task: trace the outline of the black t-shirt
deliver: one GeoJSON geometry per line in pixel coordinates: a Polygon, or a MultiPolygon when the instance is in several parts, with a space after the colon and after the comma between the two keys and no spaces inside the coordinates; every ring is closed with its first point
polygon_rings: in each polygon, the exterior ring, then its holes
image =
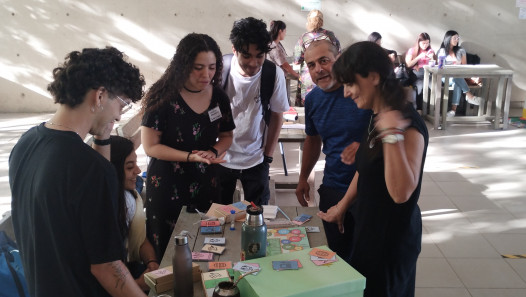
{"type": "Polygon", "coordinates": [[[83,142],[81,138],[73,132],[51,130],[42,124],[31,129],[24,134],[14,148],[9,159],[9,174],[12,197],[12,216],[15,234],[21,255],[31,296],[109,296],[90,271],[90,264],[99,264],[123,259],[123,244],[117,221],[117,179],[112,164],[83,142]]]}

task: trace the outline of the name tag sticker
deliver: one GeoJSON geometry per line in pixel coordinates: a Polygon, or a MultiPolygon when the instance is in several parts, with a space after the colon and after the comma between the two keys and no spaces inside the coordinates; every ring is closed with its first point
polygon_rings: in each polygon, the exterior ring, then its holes
{"type": "Polygon", "coordinates": [[[208,111],[209,117],[210,117],[210,121],[213,122],[221,118],[222,116],[219,106],[216,106],[216,107],[208,111]]]}

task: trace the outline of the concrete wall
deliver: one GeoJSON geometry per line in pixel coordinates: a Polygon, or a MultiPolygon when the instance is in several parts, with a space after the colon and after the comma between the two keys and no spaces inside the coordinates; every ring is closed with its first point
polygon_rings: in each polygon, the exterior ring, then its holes
{"type": "MultiPolygon", "coordinates": [[[[0,6],[0,112],[32,112],[53,111],[55,107],[46,88],[51,79],[51,70],[60,63],[68,52],[86,47],[101,47],[112,45],[125,52],[133,63],[137,64],[145,75],[148,85],[154,82],[166,68],[180,39],[190,32],[207,33],[217,40],[224,53],[231,52],[228,37],[233,21],[246,16],[253,16],[268,22],[274,19],[286,21],[288,36],[283,43],[290,56],[297,38],[305,31],[306,12],[300,11],[300,0],[180,0],[163,1],[117,0],[95,0],[85,1],[63,0],[2,0],[0,6]]],[[[321,8],[325,16],[325,28],[333,30],[344,46],[365,39],[370,32],[377,31],[383,35],[383,46],[403,53],[413,45],[419,33],[426,32],[431,35],[433,48],[437,50],[446,30],[454,29],[460,33],[462,45],[471,53],[477,53],[484,63],[494,63],[515,70],[512,92],[513,107],[521,107],[526,97],[526,61],[523,56],[526,51],[526,20],[519,20],[515,1],[485,0],[454,0],[434,1],[412,0],[321,0],[321,8]]]]}

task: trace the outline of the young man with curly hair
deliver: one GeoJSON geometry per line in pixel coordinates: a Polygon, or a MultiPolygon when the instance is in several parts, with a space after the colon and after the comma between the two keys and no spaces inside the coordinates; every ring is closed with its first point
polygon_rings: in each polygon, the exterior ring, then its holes
{"type": "Polygon", "coordinates": [[[82,141],[88,133],[95,137],[94,144],[105,148],[109,143],[109,135],[115,121],[119,121],[123,109],[143,96],[144,79],[137,68],[124,60],[123,54],[115,48],[108,47],[104,49],[89,48],[69,53],[63,64],[53,70],[54,81],[47,86],[59,107],[50,120],[28,130],[20,139],[11,152],[9,163],[9,178],[12,195],[12,219],[31,296],[145,296],[128,271],[122,260],[125,254],[122,237],[117,220],[117,176],[110,162],[82,141]]]}
{"type": "Polygon", "coordinates": [[[230,37],[234,54],[229,65],[223,65],[230,69],[224,89],[230,99],[232,113],[236,127],[232,144],[228,150],[225,157],[226,163],[221,164],[218,176],[222,190],[222,203],[227,204],[232,203],[237,178],[242,182],[245,200],[252,201],[259,205],[267,204],[270,197],[269,182],[269,168],[281,129],[283,113],[289,109],[284,75],[282,70],[274,65],[275,70],[273,90],[262,90],[269,87],[263,83],[262,74],[265,70],[265,56],[270,50],[271,38],[263,21],[248,17],[234,22],[230,37]],[[262,94],[266,91],[272,92],[268,103],[270,118],[267,122],[264,118],[266,105],[262,103],[262,94]]]}

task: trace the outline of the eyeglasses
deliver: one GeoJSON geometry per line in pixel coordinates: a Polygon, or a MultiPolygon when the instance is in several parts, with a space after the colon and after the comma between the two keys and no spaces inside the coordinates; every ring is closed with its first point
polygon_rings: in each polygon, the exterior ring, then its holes
{"type": "Polygon", "coordinates": [[[460,40],[460,36],[455,36],[451,38],[454,40],[460,40]]]}
{"type": "Polygon", "coordinates": [[[316,41],[327,40],[331,41],[329,37],[330,36],[325,35],[321,35],[314,38],[308,40],[304,42],[304,45],[306,49],[312,42],[316,41]]]}
{"type": "Polygon", "coordinates": [[[129,103],[128,103],[120,97],[116,95],[116,96],[124,105],[121,110],[121,114],[123,114],[130,110],[132,107],[133,106],[129,103]]]}

